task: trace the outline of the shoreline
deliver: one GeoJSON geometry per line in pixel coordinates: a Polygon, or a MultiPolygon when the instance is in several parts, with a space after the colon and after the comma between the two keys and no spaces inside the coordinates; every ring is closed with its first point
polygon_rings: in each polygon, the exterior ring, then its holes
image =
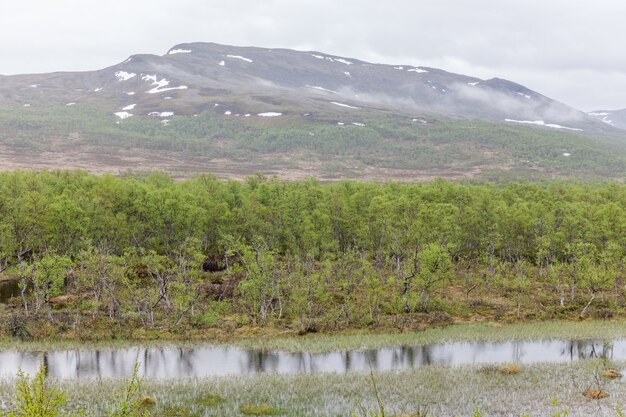
{"type": "Polygon", "coordinates": [[[551,340],[611,340],[626,338],[626,320],[622,319],[615,320],[559,321],[545,321],[505,324],[490,322],[463,324],[455,324],[443,327],[432,327],[416,332],[394,332],[390,329],[370,330],[347,330],[336,332],[309,334],[301,336],[284,332],[278,332],[273,328],[257,329],[251,334],[244,335],[248,329],[228,334],[217,332],[200,337],[199,333],[187,338],[162,337],[149,339],[143,338],[131,338],[84,340],[74,337],[55,338],[49,337],[26,341],[21,341],[5,336],[0,339],[0,350],[9,351],[54,351],[72,349],[95,349],[145,347],[190,347],[220,345],[228,345],[248,349],[267,351],[302,352],[321,353],[352,350],[363,350],[390,347],[405,347],[458,342],[546,341],[551,340]]]}

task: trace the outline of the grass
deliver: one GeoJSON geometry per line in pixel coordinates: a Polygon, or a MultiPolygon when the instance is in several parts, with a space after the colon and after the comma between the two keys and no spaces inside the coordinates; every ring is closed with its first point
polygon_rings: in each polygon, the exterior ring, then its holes
{"type": "Polygon", "coordinates": [[[575,339],[576,340],[590,339],[607,340],[626,337],[626,321],[620,319],[611,321],[555,321],[520,323],[506,325],[495,323],[461,324],[444,327],[430,328],[422,332],[400,333],[373,333],[365,331],[351,333],[329,334],[315,334],[298,337],[284,337],[264,338],[260,337],[235,339],[231,343],[243,347],[271,350],[322,352],[361,349],[371,349],[392,346],[416,346],[439,343],[462,341],[495,341],[575,339]]]}
{"type": "Polygon", "coordinates": [[[71,349],[108,348],[125,348],[133,346],[160,347],[168,346],[191,347],[210,344],[226,344],[253,349],[319,353],[335,351],[372,349],[391,346],[419,346],[428,344],[461,341],[475,342],[491,341],[548,340],[565,339],[582,340],[586,339],[609,340],[626,337],[626,320],[621,319],[613,320],[559,321],[532,322],[510,324],[492,323],[459,324],[443,327],[436,327],[418,332],[397,333],[385,332],[378,333],[365,330],[336,333],[282,336],[271,329],[246,335],[243,331],[233,336],[208,337],[189,340],[141,340],[123,339],[92,341],[83,341],[79,339],[60,339],[48,338],[31,341],[20,341],[7,337],[0,339],[0,350],[29,351],[47,351],[71,349]]]}
{"type": "MultiPolygon", "coordinates": [[[[597,379],[596,374],[608,364],[599,360],[586,360],[569,364],[546,364],[525,366],[523,371],[514,377],[497,373],[484,373],[479,366],[455,366],[434,365],[403,372],[386,372],[375,375],[375,381],[387,415],[413,415],[419,410],[426,410],[431,417],[470,417],[477,407],[482,415],[491,417],[528,415],[533,417],[552,416],[566,407],[570,417],[582,416],[613,417],[626,395],[626,385],[619,380],[597,379]],[[609,397],[598,399],[585,397],[587,391],[602,397],[606,393],[609,397]]],[[[248,410],[254,415],[278,411],[286,417],[349,416],[359,402],[366,409],[378,410],[378,406],[370,378],[368,373],[347,373],[349,374],[267,375],[222,377],[204,380],[191,379],[172,381],[144,381],[144,394],[156,402],[150,413],[155,417],[210,416],[237,416],[248,410]],[[207,393],[214,393],[225,400],[208,407],[202,405],[207,393]]],[[[71,406],[84,408],[88,416],[101,417],[111,398],[111,393],[118,392],[121,382],[102,380],[85,380],[78,384],[72,381],[59,382],[68,391],[71,406]]],[[[0,381],[0,404],[8,402],[13,397],[13,384],[9,381],[0,381]]],[[[626,362],[611,362],[611,369],[624,369],[626,362]]]]}
{"type": "Polygon", "coordinates": [[[241,414],[250,415],[275,415],[282,414],[281,411],[267,404],[248,404],[246,405],[242,405],[239,410],[241,414]]]}

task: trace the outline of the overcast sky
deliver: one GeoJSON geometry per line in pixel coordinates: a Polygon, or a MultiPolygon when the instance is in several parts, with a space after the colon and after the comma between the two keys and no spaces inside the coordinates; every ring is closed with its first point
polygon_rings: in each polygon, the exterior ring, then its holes
{"type": "Polygon", "coordinates": [[[623,45],[626,34],[626,1],[618,0],[247,0],[0,0],[0,74],[99,69],[121,61],[136,53],[162,54],[177,43],[203,41],[246,46],[280,47],[321,51],[375,62],[429,66],[484,78],[499,77],[513,80],[539,92],[583,110],[626,108],[626,56],[623,45]]]}

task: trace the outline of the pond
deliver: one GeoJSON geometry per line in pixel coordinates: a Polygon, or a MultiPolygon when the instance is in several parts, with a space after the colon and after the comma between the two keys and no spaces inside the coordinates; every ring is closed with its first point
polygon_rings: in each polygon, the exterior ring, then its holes
{"type": "Polygon", "coordinates": [[[228,346],[168,347],[138,347],[119,349],[66,350],[45,352],[29,352],[7,351],[0,352],[0,378],[11,378],[21,369],[30,374],[34,374],[43,362],[51,376],[63,379],[99,378],[120,378],[129,376],[136,362],[140,363],[140,374],[147,378],[163,379],[198,378],[231,375],[245,375],[265,373],[298,374],[331,372],[342,373],[372,370],[376,372],[408,369],[434,364],[462,365],[467,364],[492,364],[513,362],[525,364],[545,362],[568,362],[587,358],[602,357],[617,360],[626,360],[626,338],[610,342],[558,340],[551,341],[469,342],[446,343],[409,347],[387,347],[378,349],[323,353],[264,351],[228,346]]]}

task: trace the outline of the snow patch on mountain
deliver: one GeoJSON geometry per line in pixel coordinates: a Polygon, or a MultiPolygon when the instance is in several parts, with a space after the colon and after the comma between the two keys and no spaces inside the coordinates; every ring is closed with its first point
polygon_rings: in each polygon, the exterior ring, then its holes
{"type": "Polygon", "coordinates": [[[428,70],[426,70],[416,67],[406,70],[409,72],[424,73],[428,73],[428,70]]]}
{"type": "Polygon", "coordinates": [[[134,115],[125,111],[122,112],[118,112],[114,113],[114,115],[123,120],[128,118],[134,115]]]}
{"type": "Polygon", "coordinates": [[[146,92],[150,94],[155,94],[168,91],[175,90],[185,90],[189,88],[183,85],[175,87],[167,87],[171,82],[165,78],[158,79],[156,74],[154,75],[148,75],[142,74],[142,80],[148,82],[152,82],[151,86],[156,86],[146,92]]]}
{"type": "Polygon", "coordinates": [[[526,98],[527,99],[531,99],[531,96],[523,93],[521,92],[516,92],[516,94],[526,98]]]}
{"type": "Polygon", "coordinates": [[[304,87],[321,91],[328,92],[334,94],[340,94],[337,92],[320,86],[318,86],[304,85],[306,86],[304,87]]]}
{"type": "Polygon", "coordinates": [[[188,54],[192,52],[191,50],[186,49],[182,49],[178,48],[180,49],[173,49],[168,52],[168,55],[179,54],[188,54]]]}
{"type": "Polygon", "coordinates": [[[337,106],[353,109],[360,109],[360,107],[357,107],[342,103],[336,102],[330,102],[333,104],[337,106]]]}
{"type": "Polygon", "coordinates": [[[259,113],[258,116],[265,117],[275,117],[282,116],[282,113],[276,112],[265,112],[263,113],[259,113]]]}
{"type": "Polygon", "coordinates": [[[128,105],[122,108],[122,110],[126,111],[129,110],[133,110],[137,104],[132,104],[128,105]]]}
{"type": "Polygon", "coordinates": [[[169,111],[159,112],[155,112],[157,111],[148,113],[148,116],[159,117],[170,117],[174,115],[174,112],[169,111]]]}
{"type": "Polygon", "coordinates": [[[115,71],[115,76],[120,82],[125,81],[127,81],[133,78],[137,75],[136,73],[132,73],[124,71],[117,71],[116,73],[115,71]]]}
{"type": "Polygon", "coordinates": [[[348,61],[342,58],[335,58],[324,56],[313,54],[308,54],[311,56],[315,58],[323,60],[327,60],[333,62],[341,63],[347,65],[353,65],[353,62],[348,61]]]}
{"type": "Polygon", "coordinates": [[[254,62],[251,59],[243,57],[244,56],[234,55],[227,55],[228,58],[236,59],[240,60],[250,63],[254,62]]]}
{"type": "Polygon", "coordinates": [[[545,123],[546,122],[540,120],[538,121],[525,121],[510,119],[505,119],[506,122],[518,123],[523,124],[529,124],[547,127],[558,129],[562,129],[576,131],[583,131],[582,129],[574,128],[558,125],[559,124],[545,123]]]}

